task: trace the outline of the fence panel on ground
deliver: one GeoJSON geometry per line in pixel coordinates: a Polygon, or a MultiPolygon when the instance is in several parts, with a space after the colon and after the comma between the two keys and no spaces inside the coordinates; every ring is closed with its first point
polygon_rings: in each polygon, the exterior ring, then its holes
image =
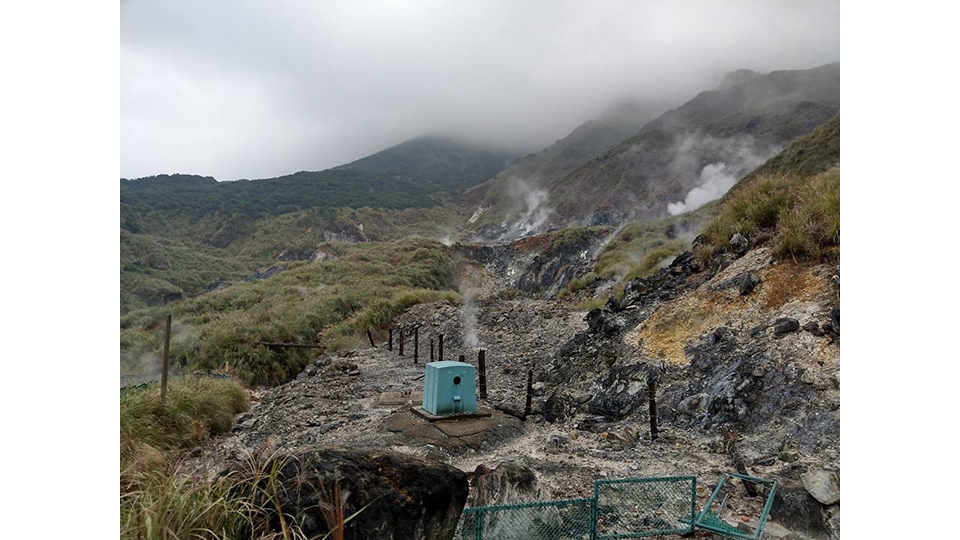
{"type": "Polygon", "coordinates": [[[593,499],[584,498],[566,500],[469,508],[464,509],[455,538],[459,540],[590,540],[593,499]]]}
{"type": "Polygon", "coordinates": [[[594,512],[591,519],[594,528],[596,540],[603,540],[619,538],[635,538],[692,532],[696,515],[696,478],[691,476],[658,478],[638,478],[596,481],[594,487],[594,512]]]}

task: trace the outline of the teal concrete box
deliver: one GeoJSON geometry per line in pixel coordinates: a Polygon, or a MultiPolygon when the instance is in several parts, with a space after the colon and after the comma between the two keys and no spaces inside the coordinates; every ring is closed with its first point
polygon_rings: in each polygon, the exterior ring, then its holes
{"type": "Polygon", "coordinates": [[[473,413],[477,412],[475,376],[475,367],[469,364],[455,361],[440,361],[425,364],[424,390],[422,408],[433,415],[473,413]]]}

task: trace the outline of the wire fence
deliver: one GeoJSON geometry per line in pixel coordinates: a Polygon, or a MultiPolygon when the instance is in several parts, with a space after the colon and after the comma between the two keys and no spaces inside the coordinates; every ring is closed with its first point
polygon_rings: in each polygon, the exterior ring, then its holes
{"type": "Polygon", "coordinates": [[[604,540],[629,537],[635,538],[692,532],[696,515],[696,477],[636,478],[616,480],[599,480],[594,483],[594,498],[587,498],[507,505],[465,508],[455,538],[460,540],[604,540]]]}
{"type": "Polygon", "coordinates": [[[592,517],[595,540],[603,540],[616,538],[657,536],[692,532],[696,514],[696,478],[691,476],[657,478],[637,478],[613,480],[597,480],[594,485],[594,512],[592,517]]]}
{"type": "Polygon", "coordinates": [[[533,503],[468,508],[464,509],[455,538],[462,540],[480,540],[487,539],[510,540],[589,540],[591,532],[591,516],[594,499],[584,498],[533,503]]]}

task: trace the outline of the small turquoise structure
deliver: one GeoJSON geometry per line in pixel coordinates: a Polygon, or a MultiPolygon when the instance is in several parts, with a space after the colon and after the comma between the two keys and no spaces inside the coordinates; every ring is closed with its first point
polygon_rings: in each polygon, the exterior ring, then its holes
{"type": "Polygon", "coordinates": [[[477,412],[476,389],[476,371],[473,365],[466,363],[454,361],[440,361],[425,364],[424,390],[423,394],[422,409],[436,416],[472,413],[477,412]]]}

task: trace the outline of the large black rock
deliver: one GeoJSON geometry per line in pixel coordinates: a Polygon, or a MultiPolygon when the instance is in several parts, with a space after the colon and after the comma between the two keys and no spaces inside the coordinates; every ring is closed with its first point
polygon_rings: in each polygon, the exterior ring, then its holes
{"type": "Polygon", "coordinates": [[[398,453],[329,449],[320,449],[281,458],[283,465],[278,474],[278,498],[285,514],[295,516],[307,538],[323,537],[329,530],[321,512],[323,497],[320,487],[332,489],[335,476],[339,478],[341,493],[350,492],[345,503],[345,517],[364,509],[345,526],[345,539],[420,540],[451,540],[468,494],[467,474],[453,467],[398,453]]]}

